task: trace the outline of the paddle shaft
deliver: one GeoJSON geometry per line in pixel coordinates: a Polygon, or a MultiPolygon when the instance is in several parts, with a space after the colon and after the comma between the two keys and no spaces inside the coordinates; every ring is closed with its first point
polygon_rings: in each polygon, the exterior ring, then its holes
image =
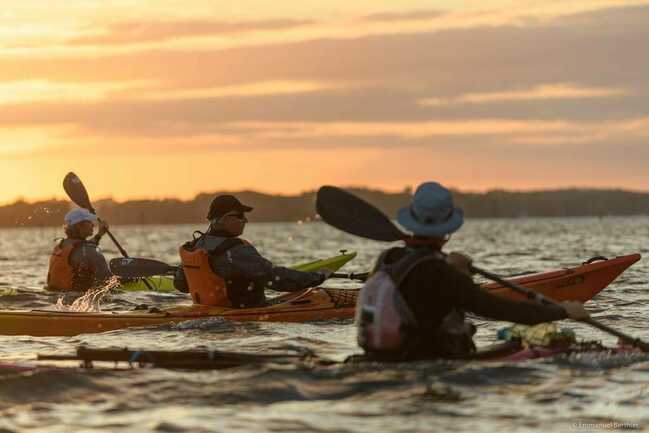
{"type": "MultiPolygon", "coordinates": [[[[127,252],[121,245],[107,227],[106,229],[106,233],[110,238],[118,249],[122,255],[122,256],[126,258],[130,258],[130,257],[127,252]]],[[[144,279],[142,279],[143,282],[150,291],[155,291],[155,289],[151,284],[145,277],[144,279]]],[[[89,209],[92,213],[96,215],[94,208],[90,209],[89,209]]],[[[99,219],[97,220],[101,222],[101,219],[97,218],[99,219]]]]}
{"type": "MultiPolygon", "coordinates": [[[[531,289],[526,288],[512,282],[504,279],[497,275],[487,271],[483,270],[472,265],[471,270],[489,279],[524,295],[528,298],[547,305],[551,305],[560,306],[560,304],[531,289]]],[[[601,323],[590,317],[579,321],[587,324],[619,338],[644,351],[649,351],[649,344],[637,338],[621,332],[601,323]]]]}
{"type": "Polygon", "coordinates": [[[541,294],[531,289],[526,288],[502,278],[498,275],[471,265],[470,270],[504,286],[524,295],[529,299],[547,305],[559,305],[557,302],[547,298],[541,294]]]}
{"type": "Polygon", "coordinates": [[[358,273],[360,274],[352,273],[348,274],[344,273],[335,273],[331,274],[329,278],[346,279],[356,280],[361,281],[366,281],[368,277],[368,273],[366,272],[364,273],[358,273]]]}
{"type": "MultiPolygon", "coordinates": [[[[110,238],[118,249],[122,256],[126,258],[129,258],[129,256],[125,249],[124,249],[114,236],[110,231],[109,229],[106,229],[106,233],[110,238]]],[[[98,218],[98,222],[102,222],[102,220],[98,218]]]]}

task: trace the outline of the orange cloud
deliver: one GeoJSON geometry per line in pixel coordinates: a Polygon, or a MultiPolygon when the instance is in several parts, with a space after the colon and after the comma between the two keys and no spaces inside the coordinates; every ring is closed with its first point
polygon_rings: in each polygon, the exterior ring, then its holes
{"type": "Polygon", "coordinates": [[[135,44],[145,42],[157,42],[189,37],[229,35],[253,32],[286,30],[313,24],[312,20],[302,20],[282,19],[251,21],[232,22],[192,19],[194,20],[168,21],[144,21],[120,22],[109,25],[104,33],[80,36],[70,39],[69,44],[74,45],[112,45],[135,44]]]}
{"type": "Polygon", "coordinates": [[[543,100],[556,99],[593,98],[598,98],[624,95],[628,93],[625,89],[615,88],[582,87],[564,83],[556,84],[543,84],[527,90],[515,90],[499,92],[472,93],[461,95],[457,97],[445,99],[439,98],[425,98],[418,101],[422,106],[435,106],[457,104],[474,104],[498,102],[543,100]]]}
{"type": "Polygon", "coordinates": [[[419,11],[397,12],[387,12],[371,14],[360,18],[361,21],[378,22],[391,22],[408,21],[427,20],[442,17],[450,12],[439,10],[417,10],[419,11]]]}

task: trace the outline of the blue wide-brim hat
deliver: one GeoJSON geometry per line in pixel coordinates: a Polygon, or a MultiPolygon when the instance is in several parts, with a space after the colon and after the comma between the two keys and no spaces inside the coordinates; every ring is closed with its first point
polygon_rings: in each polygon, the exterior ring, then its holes
{"type": "Polygon", "coordinates": [[[426,182],[418,187],[412,199],[410,206],[400,209],[397,215],[397,220],[401,226],[418,236],[424,236],[443,237],[456,231],[464,224],[464,215],[463,210],[454,206],[452,194],[448,189],[435,182],[426,182]]]}

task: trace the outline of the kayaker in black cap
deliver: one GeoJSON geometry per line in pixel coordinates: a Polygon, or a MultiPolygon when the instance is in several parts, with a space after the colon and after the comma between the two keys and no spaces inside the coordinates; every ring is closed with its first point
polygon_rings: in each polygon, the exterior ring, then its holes
{"type": "Polygon", "coordinates": [[[564,302],[558,307],[510,300],[488,293],[473,282],[470,272],[472,260],[467,256],[457,253],[443,254],[442,249],[449,239],[463,224],[463,211],[454,206],[451,192],[437,183],[429,182],[418,187],[410,205],[399,211],[397,221],[414,234],[413,240],[404,247],[391,248],[380,256],[375,271],[360,293],[357,314],[358,342],[370,356],[401,359],[454,358],[470,355],[475,349],[472,338],[476,328],[464,318],[464,312],[471,312],[488,318],[530,325],[569,318],[579,320],[589,316],[580,302],[564,302]]]}
{"type": "Polygon", "coordinates": [[[104,222],[100,223],[99,231],[92,239],[88,240],[94,230],[94,225],[98,223],[97,217],[86,209],[76,208],[67,213],[65,217],[65,228],[66,238],[57,243],[52,252],[50,259],[46,288],[51,291],[85,291],[94,286],[98,286],[104,283],[112,276],[102,252],[98,249],[98,245],[102,237],[106,232],[108,227],[104,222]]]}
{"type": "Polygon", "coordinates": [[[254,209],[245,205],[232,195],[222,195],[215,198],[211,204],[207,217],[210,223],[207,233],[195,232],[200,235],[180,248],[182,265],[176,275],[174,283],[177,290],[190,293],[195,304],[243,308],[256,307],[266,305],[265,288],[283,292],[290,292],[320,285],[332,272],[326,269],[316,272],[302,272],[282,267],[275,266],[268,260],[261,256],[257,249],[248,242],[240,238],[247,222],[246,214],[254,209]]]}

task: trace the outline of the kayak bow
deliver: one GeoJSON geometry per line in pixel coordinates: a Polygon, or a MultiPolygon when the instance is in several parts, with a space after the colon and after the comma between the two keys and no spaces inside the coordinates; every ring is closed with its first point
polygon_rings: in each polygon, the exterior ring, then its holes
{"type": "MultiPolygon", "coordinates": [[[[641,259],[641,254],[632,254],[611,259],[599,258],[595,261],[591,259],[580,266],[551,272],[546,272],[511,278],[507,280],[533,290],[555,301],[578,301],[583,303],[591,299],[605,288],[629,267],[641,259]]],[[[490,283],[482,286],[492,293],[516,300],[528,300],[523,295],[496,283],[490,283]]]]}

